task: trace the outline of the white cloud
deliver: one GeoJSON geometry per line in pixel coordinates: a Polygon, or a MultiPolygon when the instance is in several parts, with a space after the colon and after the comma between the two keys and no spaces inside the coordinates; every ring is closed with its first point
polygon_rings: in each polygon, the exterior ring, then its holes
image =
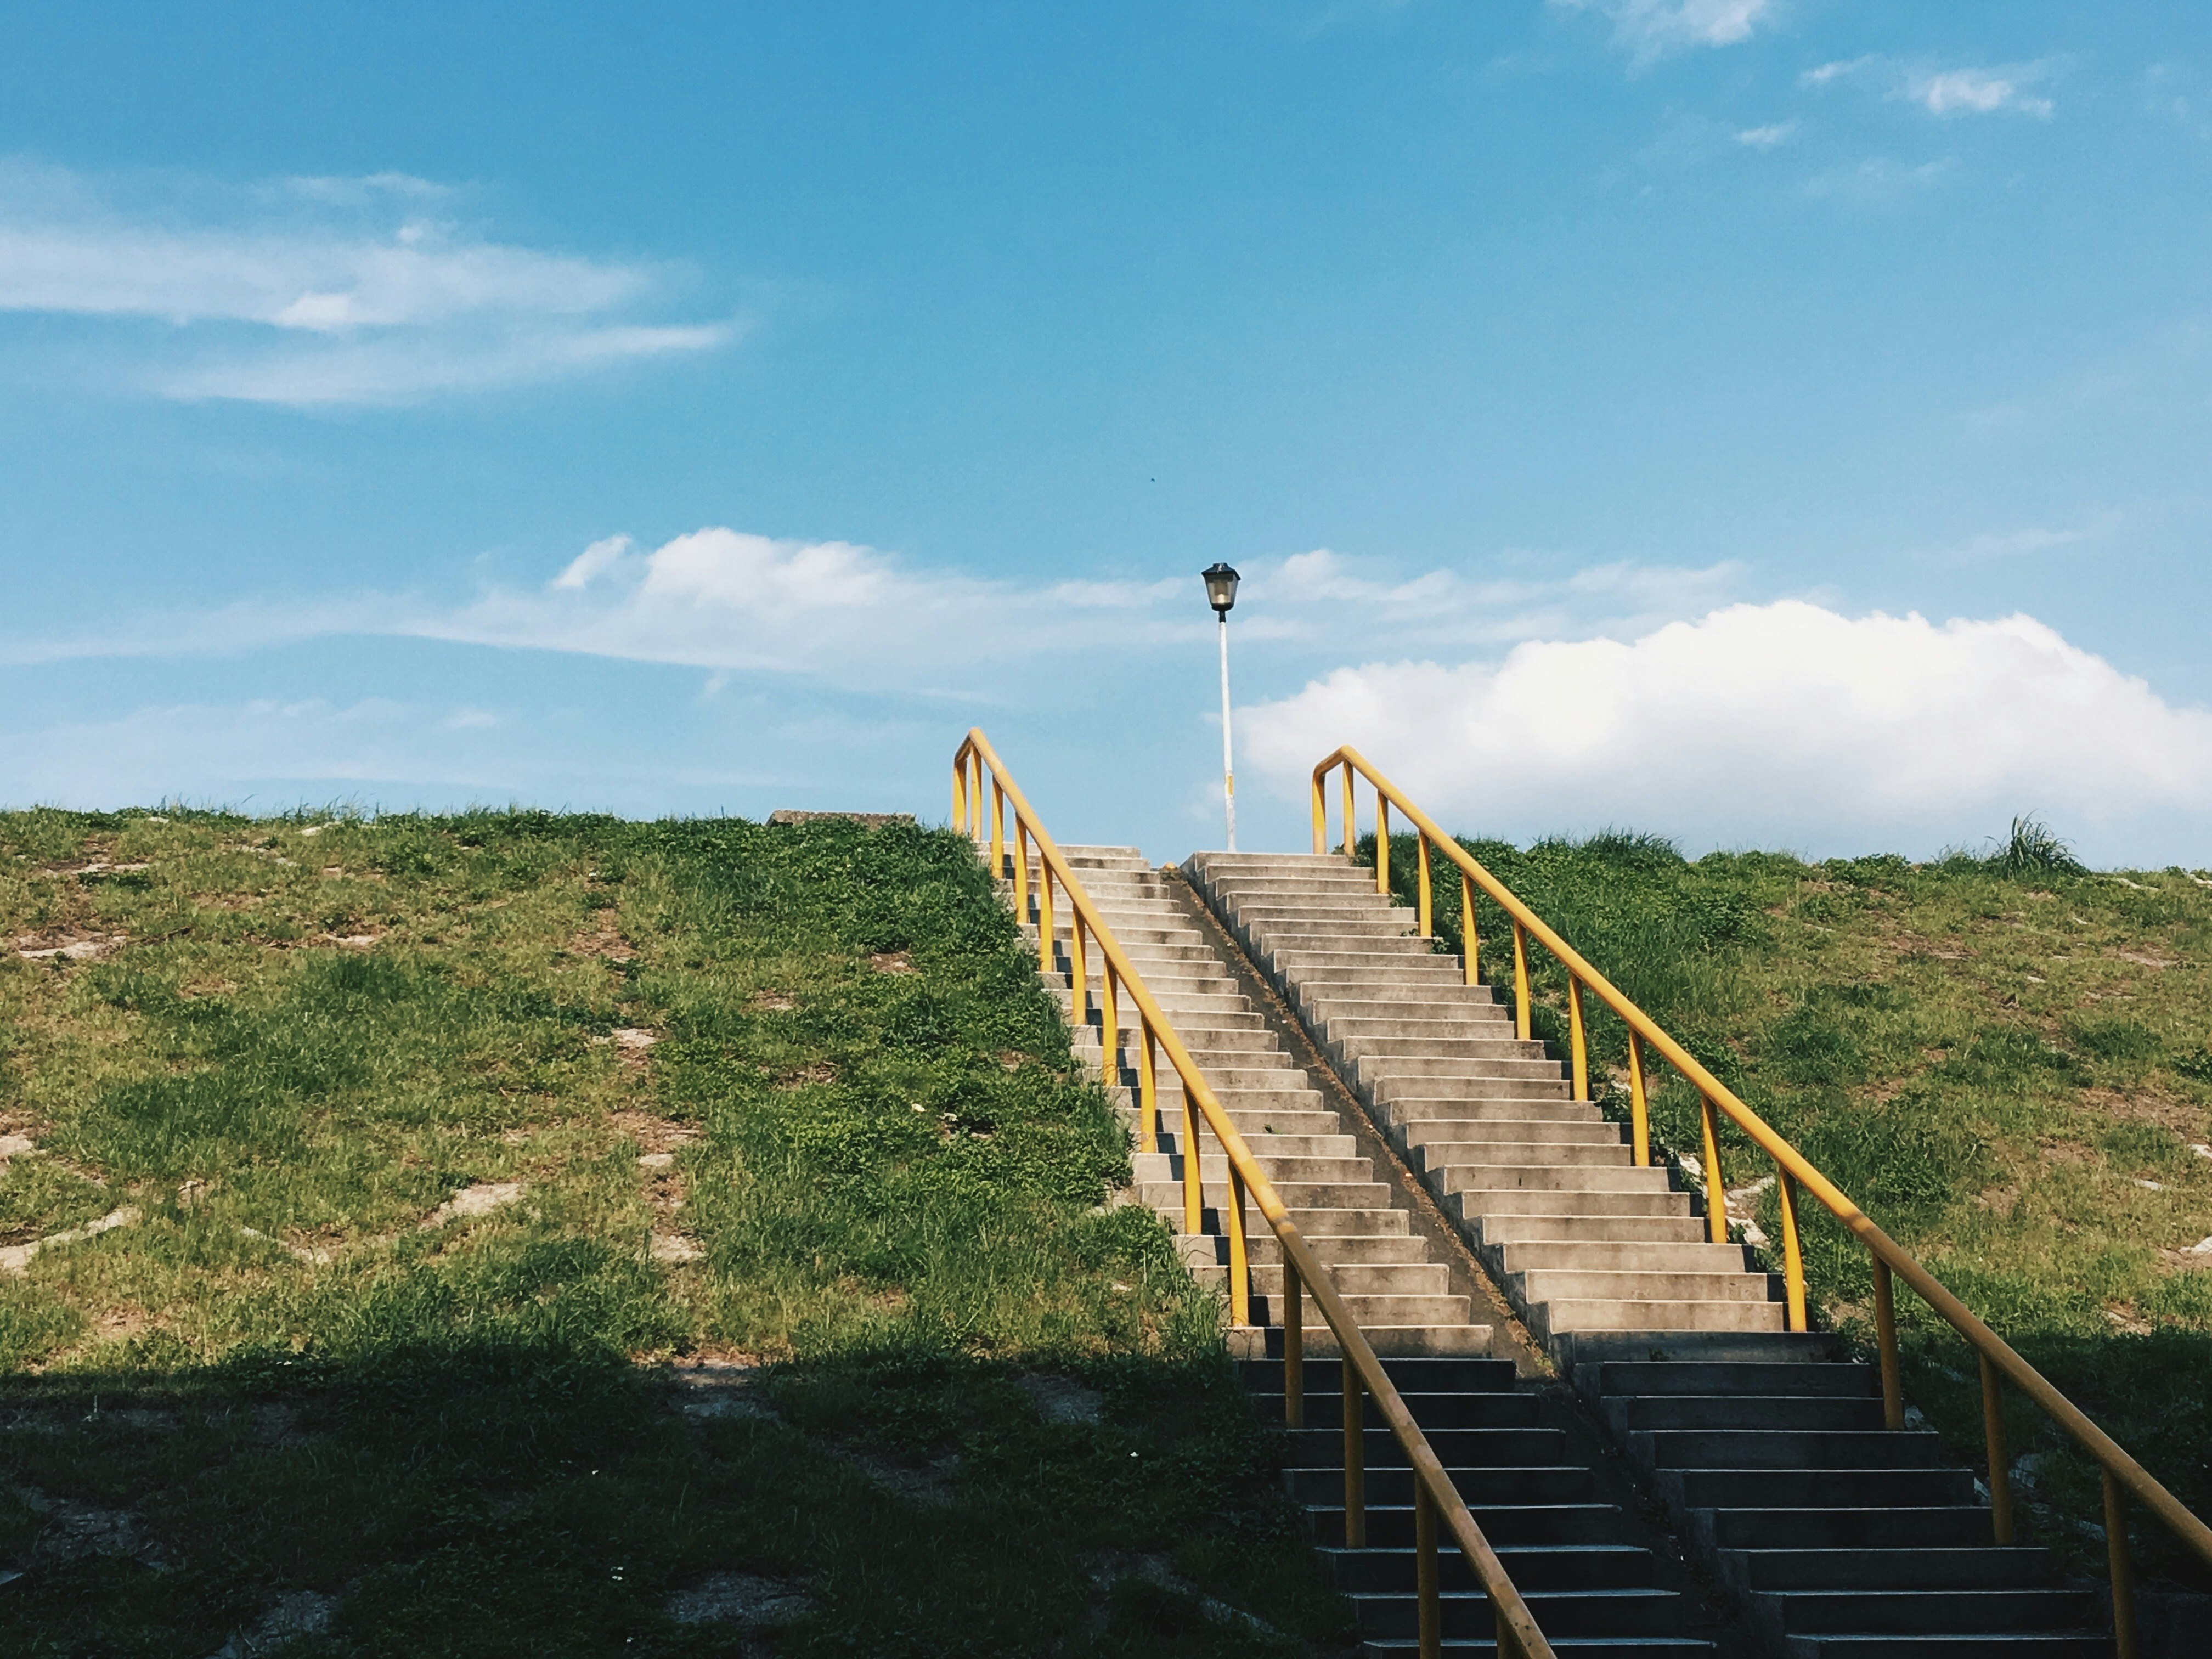
{"type": "Polygon", "coordinates": [[[2056,110],[2051,100],[2037,94],[2031,88],[2051,78],[2061,65],[2048,59],[2000,66],[1943,69],[1904,64],[1892,58],[1871,55],[1824,64],[1798,76],[1799,85],[1816,88],[1846,80],[1867,78],[1887,88],[1887,97],[1917,103],[1931,113],[1942,118],[2008,111],[2047,119],[2056,110]]]}
{"type": "Polygon", "coordinates": [[[1734,135],[1737,144],[1758,149],[1771,149],[1786,142],[1796,133],[1798,125],[1796,120],[1753,127],[1740,131],[1734,135]]]}
{"type": "Polygon", "coordinates": [[[1855,76],[1877,64],[1879,60],[1870,55],[1854,58],[1831,61],[1803,72],[1798,77],[1799,84],[1807,87],[1825,86],[1838,80],[1855,76]]]}
{"type": "Polygon", "coordinates": [[[1639,62],[1647,62],[1676,50],[1699,46],[1717,47],[1740,44],[1776,14],[1774,0],[1548,0],[1560,10],[1597,13],[1612,22],[1614,41],[1639,62]]]}
{"type": "Polygon", "coordinates": [[[1948,157],[1920,163],[1907,163],[1878,156],[1819,173],[1805,181],[1804,193],[1814,198],[1836,200],[1863,208],[1879,209],[1899,207],[1950,181],[1955,172],[1955,161],[1948,157]]]}
{"type": "Polygon", "coordinates": [[[2002,69],[1966,68],[1923,73],[1909,77],[1903,94],[1938,117],[2010,111],[2048,119],[2055,107],[2049,99],[2032,94],[2026,89],[2049,72],[2045,64],[2032,64],[2002,69]]]}
{"type": "Polygon", "coordinates": [[[95,179],[16,161],[0,164],[0,310],[157,322],[185,334],[185,364],[144,370],[138,377],[167,395],[301,404],[402,401],[437,392],[541,380],[605,363],[710,349],[734,337],[731,324],[652,325],[630,314],[665,295],[675,274],[661,265],[602,260],[498,243],[422,212],[447,198],[441,187],[403,175],[285,180],[239,188],[192,180],[95,179]]]}
{"type": "Polygon", "coordinates": [[[1730,607],[1633,639],[1522,643],[1496,664],[1376,663],[1340,669],[1289,698],[1246,710],[1239,727],[1249,769],[1300,799],[1310,766],[1338,744],[1358,745],[1448,829],[1516,836],[1626,823],[1677,835],[1694,845],[1787,845],[1817,854],[1898,846],[1925,852],[2002,828],[2012,813],[2035,810],[2092,851],[2117,837],[2199,864],[2207,858],[2203,815],[2212,807],[2212,712],[2170,706],[2150,688],[2027,617],[1933,623],[1917,615],[1849,617],[1802,601],[1730,607]]]}
{"type": "MultiPolygon", "coordinates": [[[[809,675],[838,684],[927,690],[975,683],[1011,662],[1044,654],[1178,647],[1206,636],[1212,625],[1194,574],[1154,580],[1070,578],[1019,583],[913,562],[857,544],[780,539],[709,526],[643,552],[623,535],[593,542],[540,587],[495,586],[461,604],[372,592],[285,605],[252,600],[204,612],[125,619],[99,635],[0,640],[0,664],[26,665],[113,656],[161,656],[349,635],[427,638],[738,671],[809,675]]],[[[1319,549],[1283,558],[1248,561],[1235,622],[1243,644],[1280,649],[1428,649],[1492,645],[1528,638],[1632,634],[1723,603],[1743,574],[1731,562],[1692,570],[1617,562],[1577,568],[1566,559],[1514,556],[1523,574],[1484,576],[1447,567],[1406,576],[1377,562],[1319,549]]]]}

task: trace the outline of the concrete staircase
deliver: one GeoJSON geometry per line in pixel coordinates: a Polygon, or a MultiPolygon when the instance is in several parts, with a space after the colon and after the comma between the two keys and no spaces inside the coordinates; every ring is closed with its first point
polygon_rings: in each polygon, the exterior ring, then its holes
{"type": "Polygon", "coordinates": [[[1466,987],[1459,958],[1437,955],[1414,932],[1414,915],[1376,892],[1373,876],[1341,856],[1199,854],[1184,866],[1193,884],[1295,1009],[1346,1082],[1454,1219],[1536,1338],[1565,1358],[1577,1333],[1784,1332],[1779,1288],[1740,1245],[1708,1243],[1690,1194],[1673,1190],[1666,1169],[1632,1167],[1624,1131],[1588,1103],[1571,1101],[1564,1071],[1539,1042],[1516,1040],[1509,1012],[1488,987],[1466,987]]]}
{"type": "MultiPolygon", "coordinates": [[[[1486,1352],[1491,1328],[1474,1322],[1468,1297],[1449,1292],[1449,1268],[1435,1258],[1330,1106],[1246,997],[1177,895],[1182,885],[1147,866],[1134,848],[1071,847],[1060,849],[1194,1058],[1316,1254],[1329,1265],[1366,1338],[1378,1352],[1474,1355],[1486,1352]]],[[[1228,1243],[1219,1206],[1228,1193],[1226,1158],[1201,1123],[1200,1169],[1207,1202],[1202,1233],[1185,1236],[1182,1183],[1186,1159],[1181,1083],[1163,1054],[1158,1061],[1158,1151],[1134,1158],[1134,1194],[1178,1234],[1184,1257],[1200,1279],[1226,1289],[1228,1243]]],[[[1118,1030],[1102,1067],[1101,955],[1089,948],[1090,995],[1079,1013],[1073,1005],[1069,906],[1055,902],[1054,969],[1045,982],[1068,1013],[1079,1056],[1108,1078],[1134,1132],[1139,1025],[1133,1000],[1118,998],[1118,1030]]],[[[1279,1340],[1284,1281],[1280,1247],[1255,1206],[1246,1215],[1255,1324],[1276,1328],[1233,1335],[1255,1352],[1279,1340]]],[[[1335,1343],[1310,1297],[1302,1316],[1309,1352],[1334,1355],[1335,1343]]],[[[1037,886],[1033,863],[1025,933],[1035,948],[1037,886]]]]}
{"type": "Polygon", "coordinates": [[[1372,874],[1342,857],[1199,854],[1183,867],[1199,892],[1289,1002],[1338,1073],[1429,1187],[1497,1281],[1650,1484],[1683,1537],[1741,1599],[1767,1650],[1793,1659],[1899,1655],[1915,1659],[2080,1659],[2112,1653],[2106,1615],[2090,1592],[2059,1583],[2044,1552],[1992,1547],[1990,1519],[1968,1471],[1947,1463],[1934,1434],[1886,1431],[1872,1369],[1838,1362],[1834,1338],[1786,1332],[1778,1286],[1739,1246],[1707,1243],[1692,1195],[1674,1190],[1665,1170],[1633,1168],[1622,1129],[1570,1096],[1565,1073],[1539,1043],[1515,1041],[1508,1012],[1487,987],[1466,987],[1462,963],[1414,936],[1414,914],[1376,894],[1372,874]]]}

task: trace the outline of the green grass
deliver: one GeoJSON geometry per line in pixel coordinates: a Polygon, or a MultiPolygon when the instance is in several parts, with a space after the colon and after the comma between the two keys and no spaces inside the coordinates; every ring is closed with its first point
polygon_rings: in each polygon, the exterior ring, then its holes
{"type": "Polygon", "coordinates": [[[1340,1644],[1346,1625],[1272,1480],[1279,1441],[1251,1419],[1218,1347],[1217,1306],[1193,1286],[1150,1215],[1103,1204],[1127,1172],[1127,1142],[1099,1090],[1071,1069],[1066,1033],[964,842],[927,831],[478,813],[446,818],[244,817],[176,811],[97,817],[44,811],[0,816],[0,1130],[36,1143],[0,1171],[0,1246],[136,1213],[99,1236],[45,1247],[0,1285],[0,1559],[25,1575],[0,1588],[0,1648],[24,1655],[209,1655],[288,1596],[313,1592],[328,1627],[258,1651],[323,1655],[1310,1652],[1340,1644]],[[769,1579],[807,1598],[768,1630],[675,1620],[671,1599],[732,1572],[769,1579]],[[1083,1408],[1041,1410],[1040,1376],[1083,1408]],[[74,942],[93,955],[25,957],[74,942]]]}
{"type": "MultiPolygon", "coordinates": [[[[2185,1253],[2212,1231],[2212,883],[2186,871],[2089,873],[2042,827],[2021,820],[1996,853],[1917,865],[1888,856],[1808,864],[1782,854],[1716,854],[1688,862],[1661,837],[1620,832],[1526,848],[1471,839],[1467,848],[1771,1123],[2199,1515],[2212,1513],[2212,1257],[2185,1253]]],[[[1909,1396],[1970,1462],[1981,1456],[1978,1388],[1971,1351],[1900,1286],[1909,1396]]],[[[2031,1405],[2014,1400],[2008,1425],[2014,1454],[2027,1455],[2043,1535],[2094,1566],[2102,1553],[2075,1524],[2102,1520],[2095,1474],[2031,1405]]],[[[1865,1253],[1821,1212],[1807,1226],[1808,1273],[1825,1320],[1863,1337],[1869,1330],[1871,1281],[1865,1253]]],[[[1601,1013],[1592,1019],[1593,1072],[1612,1112],[1626,1116],[1625,1030],[1601,1013]]],[[[1698,1147],[1696,1095],[1673,1079],[1653,1099],[1655,1135],[1691,1154],[1698,1147]]],[[[2200,1582],[2211,1577],[2138,1513],[2138,1555],[2154,1571],[2200,1582]]],[[[1540,995],[1537,1030],[1565,1054],[1564,981],[1534,949],[1540,995]]],[[[1485,900],[1476,921],[1486,979],[1510,983],[1510,933],[1485,900]]],[[[1766,1159],[1730,1127],[1721,1138],[1725,1184],[1739,1188],[1771,1172],[1766,1159]]],[[[1439,936],[1457,949],[1458,892],[1437,860],[1439,936]]],[[[1412,837],[1393,838],[1393,884],[1411,902],[1415,856],[1412,837]]],[[[1771,1189],[1759,1217],[1770,1237],[1778,1225],[1771,1189]]]]}

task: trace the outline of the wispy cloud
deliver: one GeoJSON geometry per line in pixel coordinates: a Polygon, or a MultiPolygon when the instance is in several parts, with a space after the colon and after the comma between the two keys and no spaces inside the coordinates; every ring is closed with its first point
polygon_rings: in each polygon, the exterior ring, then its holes
{"type": "Polygon", "coordinates": [[[667,299],[678,274],[665,265],[601,259],[497,242],[437,213],[453,205],[453,191],[406,174],[283,179],[234,187],[198,179],[97,178],[19,161],[0,163],[0,309],[161,325],[160,362],[143,362],[131,378],[163,395],[300,404],[398,402],[463,389],[543,380],[613,363],[712,349],[736,337],[731,323],[656,323],[638,313],[667,299]]]}
{"type": "Polygon", "coordinates": [[[1943,118],[2008,112],[2046,119],[2055,112],[2055,102],[2033,90],[2053,78],[2060,65],[2050,58],[1997,66],[1940,68],[1874,55],[1828,62],[1800,74],[1799,85],[1813,89],[1856,80],[1885,88],[1887,98],[1917,104],[1931,114],[1943,118]]]}
{"type": "Polygon", "coordinates": [[[1547,0],[1556,9],[1576,13],[1595,13],[1611,22],[1613,43],[1641,64],[1683,49],[1734,46],[1747,40],[1760,26],[1771,21],[1778,9],[1773,0],[1547,0]]]}
{"type": "Polygon", "coordinates": [[[1735,143],[1745,147],[1763,150],[1773,149],[1787,142],[1797,131],[1798,123],[1793,120],[1741,130],[1734,135],[1735,143]]]}
{"type": "Polygon", "coordinates": [[[1867,209],[1890,209],[1903,206],[1949,181],[1955,173],[1955,161],[1948,157],[1913,164],[1880,156],[1817,173],[1802,186],[1807,195],[1867,209]]]}
{"type": "Polygon", "coordinates": [[[2033,94],[2027,89],[2049,74],[2047,64],[2028,64],[1998,69],[1966,68],[1929,72],[1910,77],[1904,95],[1939,118],[2008,111],[2048,119],[2056,108],[2051,99],[2033,94]]]}
{"type": "MultiPolygon", "coordinates": [[[[1211,627],[1194,579],[1078,579],[1023,584],[917,563],[858,544],[778,539],[711,526],[644,550],[619,535],[592,543],[538,587],[495,586],[459,604],[368,592],[292,606],[249,603],[191,616],[152,617],[77,639],[0,641],[0,664],[225,650],[341,634],[427,638],[750,672],[808,676],[828,684],[927,691],[974,684],[1010,662],[1050,653],[1133,651],[1187,646],[1211,627]]],[[[1708,610],[1730,596],[1742,573],[1730,563],[1687,570],[1615,562],[1498,576],[1442,567],[1413,575],[1324,549],[1248,563],[1237,620],[1248,644],[1290,649],[1430,649],[1635,631],[1708,610]]]]}

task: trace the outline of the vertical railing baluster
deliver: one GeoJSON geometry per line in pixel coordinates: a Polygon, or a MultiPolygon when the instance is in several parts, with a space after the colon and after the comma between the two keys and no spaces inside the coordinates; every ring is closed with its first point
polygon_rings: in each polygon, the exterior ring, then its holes
{"type": "Polygon", "coordinates": [[[1203,1182],[1198,1151],[1199,1109],[1195,1103],[1191,1079],[1178,1069],[1178,1078],[1183,1097],[1182,1127],[1180,1138],[1183,1171],[1185,1234],[1195,1237],[1203,1234],[1203,1182]]]}
{"type": "Polygon", "coordinates": [[[1004,865],[1005,836],[1004,833],[1005,800],[1003,786],[995,775],[992,779],[991,805],[990,870],[994,882],[1004,878],[1006,874],[1004,865]]]}
{"type": "Polygon", "coordinates": [[[1378,786],[1376,797],[1376,891],[1386,897],[1389,895],[1389,803],[1378,786]]]}
{"type": "Polygon", "coordinates": [[[1787,1328],[1794,1333],[1808,1330],[1807,1290],[1799,1233],[1796,1180],[1787,1170],[1777,1168],[1777,1192],[1784,1260],[1787,1328]]]}
{"type": "Polygon", "coordinates": [[[1436,1505],[1425,1485],[1417,1473],[1414,1484],[1414,1547],[1416,1568],[1418,1648],[1420,1659],[1441,1659],[1441,1612],[1439,1594],[1436,1505]]]}
{"type": "Polygon", "coordinates": [[[1513,924],[1512,937],[1516,1006],[1516,1036],[1523,1042],[1531,1039],[1531,1016],[1528,969],[1525,929],[1516,918],[1513,924]]]}
{"type": "Polygon", "coordinates": [[[1978,1351],[1979,1366],[1994,1541],[2000,1547],[2009,1547],[2014,1539],[2009,1483],[2009,1466],[2006,1448],[2001,1378],[1989,1358],[1978,1351]]]}
{"type": "Polygon", "coordinates": [[[1728,1224],[1725,1189],[1721,1169],[1717,1135],[1717,1110],[1711,1098],[1701,1093],[1701,1149],[1706,1190],[1707,1226],[1710,1242],[1725,1244],[1728,1241],[1728,1224]]]}
{"type": "Polygon", "coordinates": [[[1326,802],[1324,773],[1316,772],[1311,781],[1311,805],[1313,853],[1317,856],[1326,853],[1326,802]]]}
{"type": "Polygon", "coordinates": [[[1589,1068],[1582,987],[1581,981],[1571,972],[1569,977],[1570,1042],[1573,1100],[1585,1103],[1590,1099],[1589,1068]]]}
{"type": "Polygon", "coordinates": [[[1231,1318],[1232,1326],[1241,1328],[1250,1325],[1249,1300],[1249,1266],[1245,1224],[1245,1187],[1243,1175],[1232,1161],[1227,1167],[1224,1190],[1229,1249],[1229,1268],[1231,1295],[1231,1318]]]}
{"type": "Polygon", "coordinates": [[[983,784],[986,769],[979,750],[972,757],[972,777],[969,799],[971,823],[968,826],[970,838],[981,845],[982,836],[984,811],[983,799],[983,784]]]}
{"type": "Polygon", "coordinates": [[[1102,1030],[1102,1073],[1109,1089],[1121,1087],[1118,1035],[1119,1029],[1115,969],[1101,945],[1102,1030]]]}
{"type": "Polygon", "coordinates": [[[1342,801],[1342,819],[1344,827],[1343,852],[1347,858],[1356,855],[1356,837],[1354,774],[1351,763],[1347,760],[1343,763],[1341,798],[1342,801]]]}
{"type": "Polygon", "coordinates": [[[952,765],[951,823],[953,827],[964,832],[966,819],[965,793],[966,775],[966,760],[964,756],[956,756],[952,765]]]}
{"type": "Polygon", "coordinates": [[[1468,988],[1479,984],[1478,963],[1479,946],[1472,881],[1462,869],[1460,873],[1461,921],[1464,982],[1468,988]]]}
{"type": "Polygon", "coordinates": [[[1073,1024],[1079,1038],[1087,1028],[1089,1016],[1087,956],[1084,940],[1085,921],[1072,890],[1069,896],[1071,922],[1071,979],[1073,1024]]]}
{"type": "Polygon", "coordinates": [[[2108,1547],[2108,1564],[2114,1626],[2116,1659],[2138,1659],[2139,1651],[2133,1582],[2128,1539],[2124,1497],[2117,1479],[2108,1468],[2102,1476],[2106,1532],[2108,1547]]]}
{"type": "Polygon", "coordinates": [[[1885,1426],[1893,1432],[1905,1426],[1891,1272],[1887,1263],[1877,1255],[1872,1258],[1872,1273],[1876,1323],[1878,1359],[1883,1398],[1885,1426]]]}
{"type": "Polygon", "coordinates": [[[1286,1248],[1283,1252],[1284,1306],[1283,1310],[1285,1419],[1287,1429],[1302,1429],[1304,1425],[1304,1351],[1303,1329],[1303,1279],[1286,1248]]]}
{"type": "Polygon", "coordinates": [[[1018,919],[1024,924],[1030,920],[1028,854],[1029,831],[1018,810],[1014,821],[1013,848],[1013,881],[1018,919]]]}
{"type": "Polygon", "coordinates": [[[1139,1013],[1139,1151],[1148,1154],[1158,1151],[1157,1068],[1154,1048],[1154,1037],[1149,1017],[1139,1013]]]}
{"type": "Polygon", "coordinates": [[[1039,896],[1038,948],[1040,972],[1049,977],[1054,974],[1054,951],[1055,925],[1052,892],[1053,878],[1049,865],[1042,860],[1041,842],[1038,891],[1039,896]]]}
{"type": "Polygon", "coordinates": [[[1632,1027],[1627,1036],[1627,1055],[1630,1082],[1632,1152],[1634,1165],[1647,1168],[1650,1162],[1648,1103],[1640,1035],[1632,1027]]]}
{"type": "Polygon", "coordinates": [[[1418,928],[1420,938],[1432,938],[1431,896],[1429,846],[1426,831],[1419,831],[1417,837],[1417,896],[1418,928]]]}
{"type": "Polygon", "coordinates": [[[1364,1498],[1363,1383],[1352,1356],[1346,1351],[1342,1357],[1342,1415],[1346,1547],[1354,1550],[1366,1547],[1366,1518],[1364,1498]]]}

